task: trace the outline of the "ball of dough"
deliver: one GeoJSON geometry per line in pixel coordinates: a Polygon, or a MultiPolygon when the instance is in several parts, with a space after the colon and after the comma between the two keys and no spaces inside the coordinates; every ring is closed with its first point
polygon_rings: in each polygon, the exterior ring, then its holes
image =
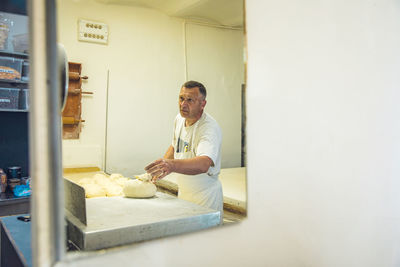
{"type": "Polygon", "coordinates": [[[101,186],[97,184],[92,183],[90,184],[85,184],[82,186],[85,190],[85,194],[86,198],[100,197],[104,197],[106,196],[106,192],[101,186]]]}
{"type": "Polygon", "coordinates": [[[143,173],[145,174],[137,175],[136,178],[142,181],[145,181],[146,182],[151,180],[152,178],[152,176],[148,173],[143,173]]]}
{"type": "Polygon", "coordinates": [[[153,197],[155,194],[157,190],[156,186],[152,183],[148,182],[143,182],[139,180],[130,180],[125,183],[125,184],[123,188],[123,192],[126,197],[139,198],[146,198],[153,197]]]}

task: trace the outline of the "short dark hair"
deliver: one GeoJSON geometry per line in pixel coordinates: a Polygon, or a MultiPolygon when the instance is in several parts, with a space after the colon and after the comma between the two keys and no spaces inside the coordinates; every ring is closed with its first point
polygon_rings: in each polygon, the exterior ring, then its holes
{"type": "Polygon", "coordinates": [[[205,86],[201,83],[196,81],[188,81],[184,83],[182,87],[189,88],[189,89],[193,88],[198,87],[200,92],[204,97],[205,100],[207,94],[205,86]]]}

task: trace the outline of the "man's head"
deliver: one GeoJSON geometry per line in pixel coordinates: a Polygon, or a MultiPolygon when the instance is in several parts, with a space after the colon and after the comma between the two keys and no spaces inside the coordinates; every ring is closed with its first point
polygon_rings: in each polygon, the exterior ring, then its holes
{"type": "Polygon", "coordinates": [[[195,81],[187,81],[182,87],[180,91],[179,98],[179,107],[181,116],[185,118],[189,125],[195,123],[201,116],[203,112],[204,108],[206,104],[206,90],[203,84],[195,81]]]}

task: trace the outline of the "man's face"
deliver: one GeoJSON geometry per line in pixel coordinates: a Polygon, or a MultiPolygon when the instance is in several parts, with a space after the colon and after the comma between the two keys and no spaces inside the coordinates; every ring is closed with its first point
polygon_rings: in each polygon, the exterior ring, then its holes
{"type": "Polygon", "coordinates": [[[206,101],[203,96],[200,92],[198,87],[190,88],[188,88],[182,87],[179,96],[179,107],[181,116],[187,119],[193,120],[194,119],[199,119],[205,106],[206,102],[206,101]]]}

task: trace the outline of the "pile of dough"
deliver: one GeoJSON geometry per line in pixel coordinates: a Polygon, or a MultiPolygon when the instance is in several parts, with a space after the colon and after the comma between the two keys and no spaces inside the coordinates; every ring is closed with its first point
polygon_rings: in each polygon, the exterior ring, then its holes
{"type": "Polygon", "coordinates": [[[124,186],[125,182],[129,180],[129,178],[125,177],[121,174],[120,174],[114,173],[116,174],[111,174],[110,179],[115,183],[122,187],[124,186]]]}
{"type": "Polygon", "coordinates": [[[84,186],[86,184],[93,184],[94,182],[92,178],[83,178],[79,180],[78,183],[79,185],[84,186]]]}
{"type": "Polygon", "coordinates": [[[101,197],[105,197],[107,193],[100,185],[92,183],[88,183],[81,186],[85,188],[85,194],[86,198],[101,197]]]}
{"type": "Polygon", "coordinates": [[[82,178],[77,183],[85,189],[85,194],[87,198],[98,197],[105,197],[120,196],[124,194],[126,197],[143,198],[153,197],[157,190],[156,186],[152,183],[147,181],[147,180],[152,177],[147,174],[140,175],[140,179],[141,178],[146,181],[136,180],[132,180],[120,174],[113,174],[109,177],[106,175],[98,173],[100,174],[96,174],[91,178],[82,178]]]}
{"type": "Polygon", "coordinates": [[[94,175],[93,179],[95,183],[101,185],[99,186],[107,187],[112,185],[113,183],[111,179],[106,176],[102,174],[98,174],[94,175]]]}
{"type": "Polygon", "coordinates": [[[124,178],[124,176],[122,174],[114,173],[115,174],[111,174],[110,179],[114,181],[120,178],[124,178]]]}
{"type": "MultiPolygon", "coordinates": [[[[102,197],[109,196],[107,197],[118,196],[122,196],[122,190],[123,184],[120,182],[114,181],[106,175],[102,174],[97,174],[90,178],[82,178],[77,183],[85,189],[85,194],[86,198],[98,197],[102,197]]],[[[117,179],[128,179],[119,174],[117,179]]]]}
{"type": "Polygon", "coordinates": [[[126,197],[139,198],[146,198],[153,197],[155,194],[157,190],[156,186],[153,183],[149,182],[145,182],[135,179],[137,180],[130,180],[126,182],[123,188],[123,192],[126,197]]]}
{"type": "Polygon", "coordinates": [[[106,194],[108,197],[117,196],[121,196],[122,194],[122,187],[118,185],[111,185],[106,188],[106,194]]]}
{"type": "Polygon", "coordinates": [[[114,182],[120,186],[122,187],[126,184],[125,183],[130,179],[125,177],[121,177],[114,180],[114,182]]]}

